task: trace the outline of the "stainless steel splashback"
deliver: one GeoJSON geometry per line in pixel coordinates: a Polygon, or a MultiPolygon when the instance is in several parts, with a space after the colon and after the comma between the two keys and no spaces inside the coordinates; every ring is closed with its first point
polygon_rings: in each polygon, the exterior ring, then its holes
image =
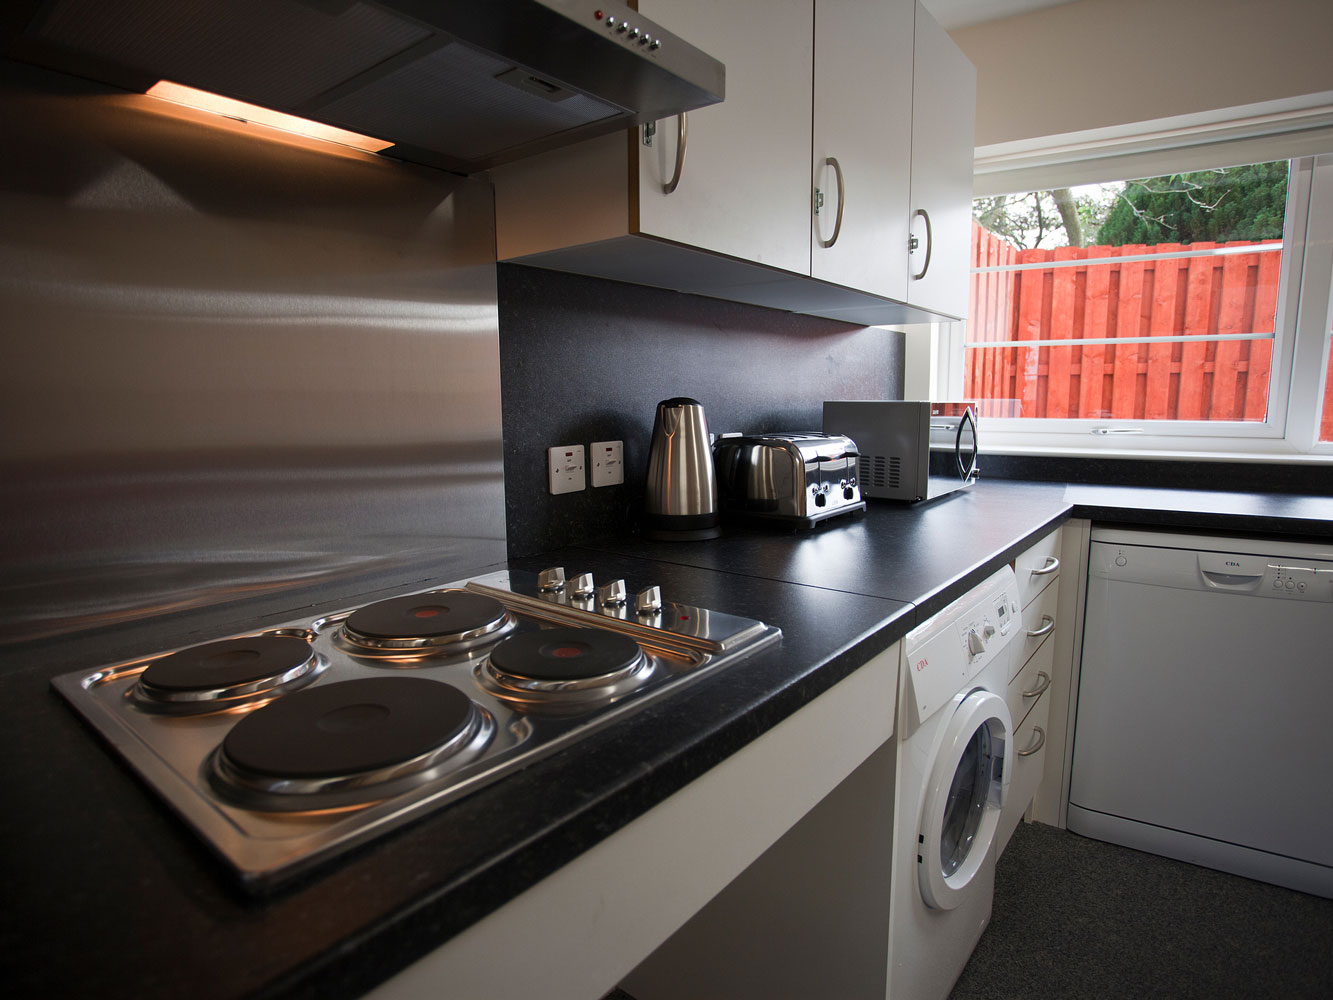
{"type": "Polygon", "coordinates": [[[493,214],[490,185],[248,126],[11,63],[0,62],[0,115],[7,139],[0,161],[0,307],[5,329],[0,451],[0,642],[48,635],[343,577],[410,575],[415,567],[458,576],[504,558],[504,516],[493,214]]]}

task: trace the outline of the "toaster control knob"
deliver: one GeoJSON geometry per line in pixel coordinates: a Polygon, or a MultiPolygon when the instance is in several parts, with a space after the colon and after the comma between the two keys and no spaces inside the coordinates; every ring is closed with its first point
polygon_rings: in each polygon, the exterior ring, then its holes
{"type": "Polygon", "coordinates": [[[653,585],[638,592],[635,601],[635,608],[637,613],[642,616],[651,616],[660,613],[662,606],[661,592],[659,586],[653,585]]]}
{"type": "Polygon", "coordinates": [[[541,571],[538,575],[538,591],[545,593],[552,593],[564,590],[566,582],[564,567],[553,567],[541,571]]]}
{"type": "Polygon", "coordinates": [[[592,573],[583,573],[576,576],[570,584],[570,592],[573,597],[580,599],[589,599],[593,597],[595,589],[592,573]]]}
{"type": "Polygon", "coordinates": [[[617,579],[599,588],[598,595],[601,604],[605,606],[617,606],[625,604],[627,599],[627,593],[624,579],[617,579]]]}

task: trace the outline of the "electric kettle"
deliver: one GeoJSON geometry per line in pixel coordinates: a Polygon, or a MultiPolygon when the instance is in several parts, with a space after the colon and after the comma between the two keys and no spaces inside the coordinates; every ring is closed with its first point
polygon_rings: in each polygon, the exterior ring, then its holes
{"type": "Polygon", "coordinates": [[[644,537],[655,540],[702,540],[718,537],[720,533],[717,494],[710,437],[702,404],[689,397],[677,397],[660,402],[657,407],[650,445],[646,482],[644,537]]]}

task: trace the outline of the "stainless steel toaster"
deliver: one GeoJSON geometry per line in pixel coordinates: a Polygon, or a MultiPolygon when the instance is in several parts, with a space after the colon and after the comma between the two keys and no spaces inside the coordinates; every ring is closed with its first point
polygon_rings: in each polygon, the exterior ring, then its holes
{"type": "Polygon", "coordinates": [[[807,527],[832,516],[865,509],[857,479],[858,449],[852,438],[810,431],[720,437],[712,449],[722,512],[776,519],[807,527]]]}

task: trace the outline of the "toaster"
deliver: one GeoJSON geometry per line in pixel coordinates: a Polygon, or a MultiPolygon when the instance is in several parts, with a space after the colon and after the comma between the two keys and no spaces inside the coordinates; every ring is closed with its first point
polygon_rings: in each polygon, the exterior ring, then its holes
{"type": "Polygon", "coordinates": [[[865,509],[857,479],[858,449],[850,437],[810,431],[746,435],[724,435],[714,443],[713,454],[720,508],[723,512],[784,521],[799,527],[809,527],[827,518],[865,509]]]}

